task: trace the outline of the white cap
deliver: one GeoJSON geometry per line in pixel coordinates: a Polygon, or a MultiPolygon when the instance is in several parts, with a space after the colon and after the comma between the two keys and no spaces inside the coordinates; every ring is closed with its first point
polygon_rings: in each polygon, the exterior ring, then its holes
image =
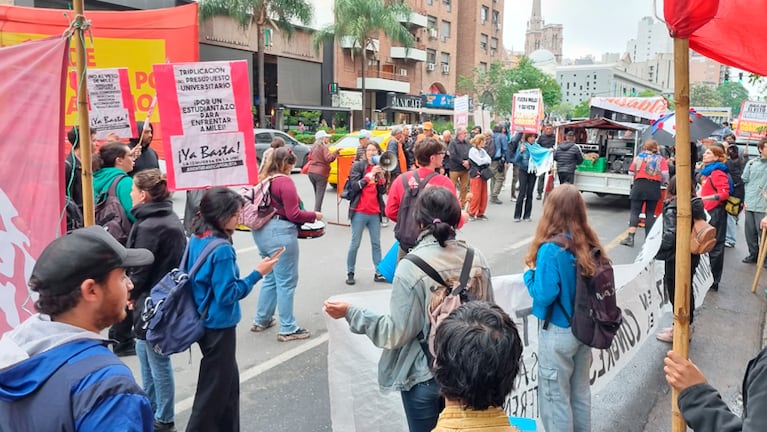
{"type": "Polygon", "coordinates": [[[327,137],[330,137],[329,133],[328,135],[324,130],[320,130],[315,133],[315,140],[323,139],[327,137]]]}
{"type": "Polygon", "coordinates": [[[363,129],[359,131],[358,138],[360,139],[367,138],[371,138],[372,136],[371,132],[367,130],[363,129]]]}

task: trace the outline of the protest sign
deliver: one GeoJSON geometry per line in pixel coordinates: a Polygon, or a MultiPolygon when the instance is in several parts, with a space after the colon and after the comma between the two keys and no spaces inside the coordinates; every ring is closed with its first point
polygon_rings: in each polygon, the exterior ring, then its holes
{"type": "MultiPolygon", "coordinates": [[[[366,336],[351,334],[346,320],[334,320],[325,315],[329,335],[328,356],[328,369],[332,425],[335,432],[344,432],[378,430],[407,430],[401,399],[398,393],[384,393],[379,390],[377,379],[377,366],[381,353],[366,336]]],[[[614,266],[618,305],[622,308],[624,321],[610,348],[605,350],[593,349],[590,376],[592,394],[599,392],[622,370],[627,368],[644,343],[654,339],[660,317],[671,309],[663,285],[663,263],[653,259],[660,245],[662,221],[658,220],[654,225],[635,263],[614,266]]],[[[537,352],[539,319],[532,315],[532,299],[529,295],[521,274],[494,277],[492,282],[495,300],[514,320],[524,344],[523,356],[513,392],[507,396],[504,406],[508,415],[516,417],[539,418],[537,386],[539,381],[537,352]]],[[[334,296],[329,300],[342,301],[383,314],[388,314],[391,289],[334,296]]],[[[696,306],[700,306],[708,289],[713,281],[709,260],[706,254],[698,266],[693,283],[696,306]]]]}
{"type": "Polygon", "coordinates": [[[0,143],[3,156],[0,160],[0,334],[18,325],[33,313],[36,294],[28,289],[27,283],[36,260],[44,248],[64,230],[63,210],[64,206],[63,127],[63,110],[62,97],[65,85],[67,40],[60,37],[33,41],[0,49],[0,133],[4,138],[0,143]]]}
{"type": "Polygon", "coordinates": [[[533,89],[527,90],[514,94],[512,103],[511,126],[511,130],[515,133],[519,132],[528,133],[538,133],[539,125],[543,117],[543,103],[541,89],[533,89]]]}
{"type": "Polygon", "coordinates": [[[464,95],[455,97],[454,102],[454,128],[464,127],[468,127],[468,123],[469,103],[468,96],[464,95]]]}
{"type": "Polygon", "coordinates": [[[154,65],[158,103],[162,121],[169,188],[173,190],[194,189],[212,186],[231,186],[257,183],[257,169],[247,65],[246,61],[223,61],[174,64],[164,64],[154,65]]]}
{"type": "Polygon", "coordinates": [[[87,85],[89,100],[89,114],[91,131],[96,133],[96,139],[102,140],[112,133],[116,134],[120,138],[128,139],[139,136],[135,122],[135,112],[133,98],[131,94],[127,68],[112,68],[110,69],[87,69],[87,85]]]}
{"type": "Polygon", "coordinates": [[[763,137],[767,131],[767,102],[744,101],[739,116],[736,131],[736,136],[755,138],[763,137]]]}

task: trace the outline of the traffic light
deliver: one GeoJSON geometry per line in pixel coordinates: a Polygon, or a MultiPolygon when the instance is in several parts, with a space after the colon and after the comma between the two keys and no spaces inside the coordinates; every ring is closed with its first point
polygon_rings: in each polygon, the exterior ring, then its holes
{"type": "Polygon", "coordinates": [[[738,83],[742,83],[743,81],[743,72],[740,72],[739,75],[738,79],[738,83]]]}
{"type": "Polygon", "coordinates": [[[336,82],[330,82],[332,83],[328,83],[328,93],[331,94],[338,94],[338,83],[336,82]]]}

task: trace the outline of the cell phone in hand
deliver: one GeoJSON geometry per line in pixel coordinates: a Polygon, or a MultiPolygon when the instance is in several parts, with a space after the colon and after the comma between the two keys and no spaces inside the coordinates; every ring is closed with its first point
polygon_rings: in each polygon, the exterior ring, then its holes
{"type": "Polygon", "coordinates": [[[277,252],[273,255],[270,257],[273,259],[278,258],[286,249],[285,245],[284,247],[283,245],[281,248],[277,250],[277,252]]]}

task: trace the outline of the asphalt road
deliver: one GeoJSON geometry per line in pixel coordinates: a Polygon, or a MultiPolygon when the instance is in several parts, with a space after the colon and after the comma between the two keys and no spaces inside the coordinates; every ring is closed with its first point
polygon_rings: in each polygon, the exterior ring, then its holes
{"type": "MultiPolygon", "coordinates": [[[[381,289],[385,284],[374,283],[369,238],[365,235],[357,257],[357,284],[351,287],[344,284],[346,254],[351,235],[348,226],[328,224],[324,237],[300,241],[300,278],[295,300],[295,312],[299,324],[312,332],[312,339],[286,343],[277,343],[275,329],[259,334],[249,332],[260,285],[241,303],[243,318],[238,330],[237,355],[241,378],[241,423],[243,431],[331,431],[327,376],[327,336],[322,315],[322,301],[331,296],[348,292],[381,289]]],[[[739,263],[746,254],[741,232],[736,249],[727,249],[724,281],[718,293],[710,293],[696,316],[695,332],[690,354],[715,386],[721,388],[725,401],[737,402],[742,376],[747,362],[761,347],[766,296],[760,291],[755,295],[749,293],[755,267],[739,263]]],[[[632,363],[602,392],[593,396],[593,431],[651,431],[670,430],[670,393],[662,374],[662,359],[670,345],[649,340],[632,363]]],[[[458,236],[468,241],[488,257],[493,274],[520,273],[524,267],[523,260],[541,212],[541,201],[534,201],[532,222],[513,223],[513,208],[507,187],[502,194],[503,205],[489,204],[487,214],[490,220],[467,223],[458,236]]],[[[628,223],[628,200],[620,198],[602,198],[586,193],[590,224],[596,229],[614,262],[619,264],[632,262],[639,249],[618,245],[628,223]]],[[[176,414],[178,429],[183,429],[189,416],[196,384],[200,354],[195,346],[191,352],[173,356],[176,384],[176,414]]],[[[249,271],[260,259],[250,233],[238,232],[233,239],[242,272],[249,271]]],[[[335,190],[328,189],[323,207],[326,221],[346,223],[347,207],[344,200],[337,211],[335,190]]],[[[294,173],[293,178],[309,209],[313,204],[313,194],[307,176],[294,173]]],[[[393,224],[382,230],[382,246],[385,252],[393,241],[393,224]]],[[[184,193],[176,193],[174,200],[177,213],[183,215],[184,193]]],[[[134,356],[125,360],[140,381],[139,364],[134,356]]],[[[673,319],[668,313],[661,321],[664,325],[673,319]]],[[[639,246],[644,236],[640,233],[636,236],[639,246]]]]}

